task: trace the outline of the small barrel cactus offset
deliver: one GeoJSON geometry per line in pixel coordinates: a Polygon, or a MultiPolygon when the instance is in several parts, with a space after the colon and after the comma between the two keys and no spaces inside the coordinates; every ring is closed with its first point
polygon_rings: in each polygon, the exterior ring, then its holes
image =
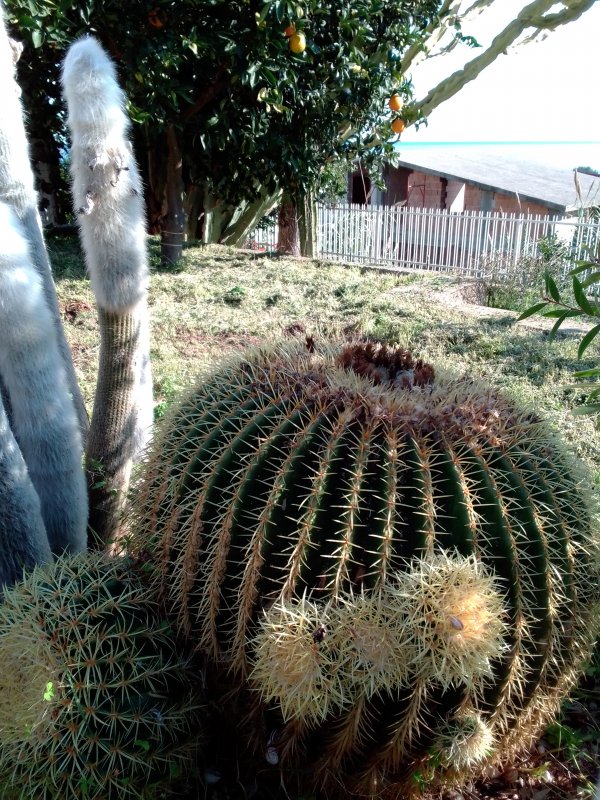
{"type": "Polygon", "coordinates": [[[155,605],[123,561],[111,561],[105,556],[89,556],[58,560],[53,566],[38,567],[21,583],[6,591],[0,610],[0,786],[10,787],[10,798],[49,800],[84,798],[90,800],[154,797],[158,785],[182,771],[190,759],[197,736],[199,701],[192,689],[188,664],[177,654],[168,626],[157,617],[155,605]]]}
{"type": "Polygon", "coordinates": [[[154,584],[181,633],[206,656],[217,687],[226,692],[240,686],[237,701],[249,739],[271,764],[297,768],[299,780],[328,785],[328,792],[407,793],[424,777],[456,782],[530,744],[571,685],[592,640],[593,607],[598,592],[594,514],[584,478],[544,422],[499,391],[468,376],[456,376],[414,359],[408,351],[369,344],[316,344],[311,340],[258,351],[208,376],[163,422],[136,493],[132,548],[153,567],[154,584]]]}

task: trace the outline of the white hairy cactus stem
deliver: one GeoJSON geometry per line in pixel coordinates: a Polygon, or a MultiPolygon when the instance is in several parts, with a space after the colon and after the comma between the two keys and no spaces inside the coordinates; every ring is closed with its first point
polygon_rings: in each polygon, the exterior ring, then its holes
{"type": "MultiPolygon", "coordinates": [[[[55,553],[83,551],[86,547],[87,495],[81,462],[82,445],[78,419],[72,401],[67,373],[60,353],[55,322],[46,301],[41,278],[31,259],[23,227],[11,206],[0,201],[0,229],[2,233],[0,248],[0,371],[11,408],[10,426],[20,452],[27,466],[27,473],[38,496],[43,521],[42,528],[34,537],[41,561],[47,560],[47,546],[42,543],[44,526],[51,550],[55,553]]],[[[24,493],[21,515],[31,514],[32,502],[23,476],[19,481],[20,488],[12,490],[24,493]]],[[[15,536],[7,527],[11,524],[8,518],[0,527],[0,536],[15,536]]],[[[5,458],[18,459],[7,440],[5,458]]],[[[8,484],[0,489],[4,493],[14,480],[5,475],[8,484]]]]}
{"type": "Polygon", "coordinates": [[[69,49],[63,66],[62,81],[72,139],[71,158],[72,190],[86,262],[98,307],[101,336],[100,368],[87,452],[91,497],[90,525],[97,546],[104,546],[118,534],[120,513],[127,490],[132,463],[147,443],[152,425],[152,386],[149,357],[149,332],[147,293],[149,280],[142,184],[128,136],[130,123],[124,111],[125,97],[118,84],[114,65],[97,41],[88,37],[78,41],[69,49]]]}
{"type": "Polygon", "coordinates": [[[77,214],[86,261],[98,307],[112,312],[127,311],[145,298],[148,286],[148,273],[144,210],[141,179],[128,137],[130,123],[124,111],[125,96],[118,84],[114,65],[97,41],[90,36],[73,43],[63,64],[62,83],[68,110],[68,125],[71,132],[71,167],[74,208],[77,214]]]}
{"type": "Polygon", "coordinates": [[[2,7],[0,6],[0,105],[2,111],[0,118],[0,200],[11,206],[21,223],[29,245],[32,262],[41,279],[46,303],[53,320],[57,345],[66,375],[69,390],[83,436],[87,433],[88,420],[82,396],[77,381],[70,350],[63,331],[60,312],[48,257],[43,237],[41,221],[37,207],[37,198],[31,166],[20,98],[20,89],[15,78],[15,66],[20,50],[8,37],[4,22],[2,7]]]}
{"type": "Polygon", "coordinates": [[[31,569],[37,564],[51,562],[52,558],[41,512],[39,498],[30,479],[25,462],[10,427],[4,407],[0,400],[0,601],[3,587],[12,585],[22,578],[24,569],[31,569]]]}

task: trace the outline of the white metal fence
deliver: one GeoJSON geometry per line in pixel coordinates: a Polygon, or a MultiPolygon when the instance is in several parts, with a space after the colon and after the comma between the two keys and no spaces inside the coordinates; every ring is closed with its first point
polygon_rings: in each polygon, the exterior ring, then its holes
{"type": "Polygon", "coordinates": [[[334,207],[322,206],[318,208],[320,257],[368,264],[456,273],[472,277],[482,277],[489,271],[491,263],[507,272],[518,269],[523,258],[541,256],[540,240],[545,243],[545,254],[564,258],[566,270],[570,259],[582,259],[596,251],[600,242],[600,225],[598,220],[589,222],[532,215],[522,216],[492,212],[469,212],[455,213],[444,210],[343,205],[334,207]]]}
{"type": "Polygon", "coordinates": [[[245,247],[249,249],[262,251],[269,250],[275,250],[278,246],[279,233],[277,223],[273,221],[271,224],[263,224],[253,230],[245,243],[245,247]]]}
{"type": "MultiPolygon", "coordinates": [[[[495,212],[451,212],[444,210],[378,206],[344,205],[331,206],[319,205],[317,209],[317,243],[319,258],[387,267],[391,269],[416,269],[459,274],[471,277],[485,277],[492,270],[497,278],[522,270],[524,259],[551,257],[555,264],[562,258],[565,272],[572,266],[572,261],[588,258],[591,253],[597,253],[600,245],[600,220],[585,221],[572,218],[552,218],[544,216],[507,214],[495,212]]],[[[257,249],[276,249],[278,241],[278,230],[276,224],[254,230],[246,245],[257,249]]]]}

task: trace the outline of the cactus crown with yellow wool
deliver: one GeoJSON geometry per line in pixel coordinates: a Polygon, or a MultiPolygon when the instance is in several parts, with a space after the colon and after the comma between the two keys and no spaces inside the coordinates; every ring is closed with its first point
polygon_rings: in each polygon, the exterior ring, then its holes
{"type": "Polygon", "coordinates": [[[368,343],[316,343],[312,339],[256,351],[221,368],[202,382],[171,413],[158,433],[135,498],[133,549],[152,564],[154,584],[181,633],[206,656],[229,688],[239,685],[255,712],[248,739],[277,753],[283,764],[309,763],[311,776],[343,791],[382,792],[387,785],[412,786],[414,776],[433,763],[451,781],[528,744],[562,699],[591,644],[590,622],[597,583],[592,510],[581,474],[543,420],[499,391],[468,376],[448,375],[402,350],[368,343]]]}

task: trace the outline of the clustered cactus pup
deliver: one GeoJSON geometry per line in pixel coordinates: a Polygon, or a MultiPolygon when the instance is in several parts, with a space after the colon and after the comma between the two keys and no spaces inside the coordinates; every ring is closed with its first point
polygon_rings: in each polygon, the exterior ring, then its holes
{"type": "Polygon", "coordinates": [[[284,766],[288,787],[294,764],[309,787],[326,784],[328,793],[408,793],[422,774],[435,774],[436,780],[461,782],[491,761],[502,761],[530,744],[572,684],[593,638],[594,607],[598,599],[597,537],[591,496],[584,477],[541,418],[489,385],[424,364],[406,351],[367,344],[316,343],[311,340],[258,350],[208,375],[171,413],[158,432],[135,496],[132,549],[151,564],[153,585],[182,636],[207,659],[217,690],[237,696],[230,708],[233,720],[244,715],[247,739],[275,771],[284,766]]]}
{"type": "Polygon", "coordinates": [[[160,784],[184,772],[192,761],[198,737],[202,701],[195,686],[189,662],[180,655],[171,631],[158,614],[156,604],[135,575],[128,561],[95,554],[59,559],[53,565],[39,566],[19,584],[7,590],[0,611],[0,785],[13,793],[8,800],[129,800],[159,796],[160,784]]]}

